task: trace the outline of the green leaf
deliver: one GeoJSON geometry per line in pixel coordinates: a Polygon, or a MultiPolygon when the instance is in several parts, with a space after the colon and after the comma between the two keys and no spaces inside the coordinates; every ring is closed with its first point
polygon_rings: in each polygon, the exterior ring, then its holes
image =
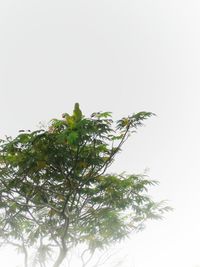
{"type": "Polygon", "coordinates": [[[69,143],[70,144],[74,144],[78,138],[78,134],[79,133],[75,132],[72,131],[67,137],[67,139],[69,143]]]}

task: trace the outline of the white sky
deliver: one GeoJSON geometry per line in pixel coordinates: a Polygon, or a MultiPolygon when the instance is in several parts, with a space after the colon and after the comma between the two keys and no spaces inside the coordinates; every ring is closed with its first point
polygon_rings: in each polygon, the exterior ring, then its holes
{"type": "MultiPolygon", "coordinates": [[[[47,121],[53,117],[58,117],[64,112],[70,112],[75,102],[79,102],[84,112],[88,115],[95,111],[112,111],[115,118],[143,110],[155,112],[158,116],[149,120],[134,138],[130,139],[113,167],[114,171],[143,172],[145,168],[149,168],[149,176],[160,181],[160,185],[151,192],[156,199],[169,199],[174,211],[166,216],[165,220],[148,223],[145,231],[134,236],[128,251],[132,261],[127,267],[195,267],[200,265],[199,247],[200,243],[200,196],[199,192],[200,182],[199,176],[200,150],[200,123],[199,119],[200,109],[200,74],[200,2],[196,0],[85,0],[47,0],[7,0],[0,2],[0,119],[1,123],[0,136],[16,134],[19,129],[32,129],[38,125],[39,121],[47,121]]],[[[9,266],[5,252],[1,257],[1,262],[6,259],[5,267],[12,267],[13,263],[9,266]]]]}

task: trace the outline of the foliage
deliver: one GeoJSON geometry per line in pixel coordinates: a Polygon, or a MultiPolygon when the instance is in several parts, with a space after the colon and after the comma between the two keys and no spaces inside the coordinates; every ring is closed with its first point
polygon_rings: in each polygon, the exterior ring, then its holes
{"type": "Polygon", "coordinates": [[[59,248],[58,256],[54,263],[54,267],[59,267],[70,249],[80,244],[86,245],[92,254],[97,249],[102,249],[114,242],[119,241],[124,238],[132,231],[138,228],[148,218],[159,218],[168,208],[152,201],[150,197],[146,194],[149,186],[157,184],[141,175],[111,174],[106,173],[107,169],[113,162],[116,155],[121,151],[121,147],[130,135],[136,131],[138,127],[142,125],[143,121],[154,114],[147,112],[140,112],[119,120],[114,125],[110,112],[103,112],[93,113],[88,119],[83,115],[77,102],[72,115],[65,113],[62,119],[53,119],[48,128],[31,132],[22,130],[15,138],[8,137],[1,141],[0,152],[0,235],[2,242],[12,244],[21,249],[25,256],[24,261],[25,266],[28,266],[28,248],[36,246],[36,254],[34,260],[35,265],[45,266],[45,262],[50,258],[51,250],[55,247],[59,248]]]}

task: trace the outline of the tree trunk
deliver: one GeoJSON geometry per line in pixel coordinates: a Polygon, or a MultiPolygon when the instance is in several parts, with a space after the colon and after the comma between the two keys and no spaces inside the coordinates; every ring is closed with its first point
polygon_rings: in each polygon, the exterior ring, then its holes
{"type": "Polygon", "coordinates": [[[28,258],[27,253],[25,253],[24,264],[25,267],[28,267],[28,258]]]}
{"type": "Polygon", "coordinates": [[[61,250],[60,248],[60,252],[56,261],[53,266],[54,267],[59,267],[65,258],[67,253],[67,250],[62,248],[61,250]]]}
{"type": "Polygon", "coordinates": [[[23,245],[24,259],[24,267],[28,267],[28,253],[26,248],[24,244],[23,245]]]}

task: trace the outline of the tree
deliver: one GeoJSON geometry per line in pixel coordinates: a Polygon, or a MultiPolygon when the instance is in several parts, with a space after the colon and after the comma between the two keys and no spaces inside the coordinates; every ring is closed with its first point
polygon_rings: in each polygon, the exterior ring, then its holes
{"type": "MultiPolygon", "coordinates": [[[[110,112],[102,112],[94,113],[88,118],[83,115],[77,102],[72,115],[65,113],[62,119],[53,119],[47,128],[34,131],[21,131],[15,138],[7,137],[1,141],[0,152],[0,235],[3,244],[12,244],[24,253],[24,266],[29,267],[29,248],[35,247],[34,265],[44,267],[54,249],[57,251],[57,257],[52,267],[59,267],[70,250],[79,245],[83,245],[91,255],[98,249],[104,249],[114,242],[122,240],[132,231],[139,228],[147,218],[158,218],[170,208],[154,201],[146,194],[148,187],[157,183],[142,175],[126,174],[107,174],[107,169],[113,162],[115,157],[121,150],[122,146],[130,135],[136,131],[143,121],[154,114],[147,112],[140,112],[121,119],[114,124],[110,112]]],[[[82,252],[83,266],[87,266],[82,252]]]]}

